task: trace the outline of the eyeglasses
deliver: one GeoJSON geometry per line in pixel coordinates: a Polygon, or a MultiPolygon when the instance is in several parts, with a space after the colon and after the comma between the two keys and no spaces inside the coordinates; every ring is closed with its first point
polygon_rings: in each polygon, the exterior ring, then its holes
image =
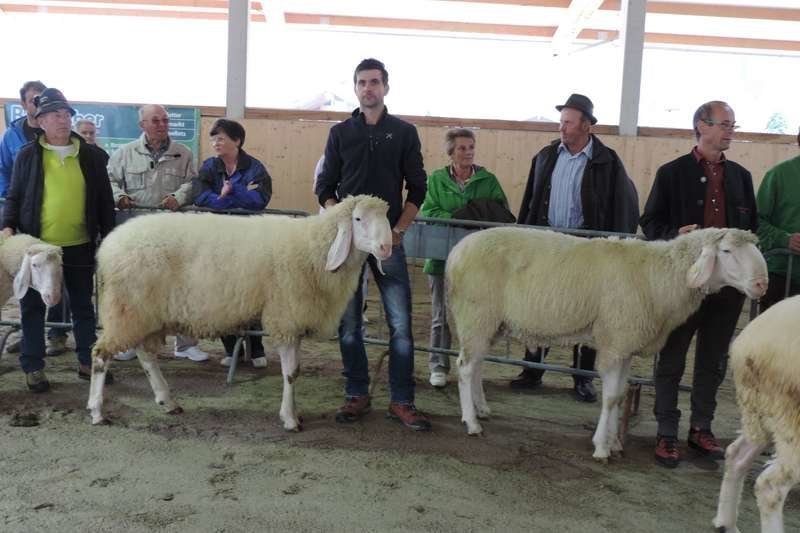
{"type": "Polygon", "coordinates": [[[726,130],[733,131],[738,130],[740,126],[734,122],[724,121],[716,121],[709,119],[702,119],[703,122],[711,126],[715,125],[720,127],[726,130]]]}

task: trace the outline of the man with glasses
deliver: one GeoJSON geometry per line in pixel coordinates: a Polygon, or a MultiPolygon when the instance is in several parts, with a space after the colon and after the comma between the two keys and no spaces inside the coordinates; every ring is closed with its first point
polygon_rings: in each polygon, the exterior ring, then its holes
{"type": "MultiPolygon", "coordinates": [[[[150,104],[139,108],[139,125],[143,132],[139,138],[121,147],[112,155],[108,165],[108,172],[116,205],[121,209],[128,209],[138,206],[157,206],[167,208],[174,211],[193,202],[192,181],[197,175],[191,151],[183,145],[173,141],[169,136],[169,120],[167,112],[163,106],[150,104]]],[[[207,361],[208,355],[197,347],[196,339],[178,335],[175,344],[175,358],[187,358],[196,362],[207,361]]],[[[116,355],[115,360],[131,360],[137,356],[134,349],[116,355]]]]}
{"type": "MultiPolygon", "coordinates": [[[[766,252],[775,249],[788,249],[796,256],[800,253],[800,155],[776,165],[766,173],[758,191],[757,200],[759,225],[758,233],[761,249],[766,252]]],[[[784,255],[774,255],[767,258],[769,277],[769,284],[767,292],[759,301],[759,308],[761,312],[783,299],[787,293],[788,257],[784,255]]],[[[788,290],[790,296],[800,293],[800,257],[795,257],[793,262],[788,290]]],[[[798,146],[800,146],[800,131],[797,137],[798,146]]]]}
{"type": "MultiPolygon", "coordinates": [[[[691,152],[661,166],[658,170],[640,224],[648,239],[670,239],[702,227],[731,227],[755,231],[757,226],[756,207],[751,174],[740,165],[726,158],[723,153],[729,148],[737,127],[734,112],[726,102],[712,101],[700,106],[694,114],[693,125],[697,143],[691,152]]],[[[688,446],[699,454],[712,459],[723,459],[724,451],[710,431],[716,405],[716,393],[725,376],[729,346],[745,297],[732,287],[724,287],[720,292],[706,296],[699,310],[673,331],[660,352],[656,372],[656,396],[654,412],[658,422],[655,457],[660,464],[669,468],[675,468],[681,459],[677,446],[678,425],[681,413],[677,406],[679,384],[684,372],[687,352],[693,336],[697,333],[691,400],[691,414],[688,446]]]]}

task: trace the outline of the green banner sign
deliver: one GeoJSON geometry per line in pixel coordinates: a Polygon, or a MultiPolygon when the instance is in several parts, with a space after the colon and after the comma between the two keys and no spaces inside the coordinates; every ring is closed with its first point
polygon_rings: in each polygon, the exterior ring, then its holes
{"type": "MultiPolygon", "coordinates": [[[[119,147],[136,139],[142,134],[138,124],[138,106],[128,105],[93,104],[70,104],[76,111],[73,121],[73,126],[77,120],[88,119],[96,125],[97,131],[97,144],[111,154],[119,147]]],[[[170,127],[169,134],[172,140],[183,144],[190,149],[193,155],[195,167],[198,163],[199,149],[198,141],[200,133],[200,112],[198,108],[176,107],[166,108],[170,121],[170,127]]],[[[6,103],[4,111],[6,124],[24,115],[26,111],[17,103],[6,103]]]]}

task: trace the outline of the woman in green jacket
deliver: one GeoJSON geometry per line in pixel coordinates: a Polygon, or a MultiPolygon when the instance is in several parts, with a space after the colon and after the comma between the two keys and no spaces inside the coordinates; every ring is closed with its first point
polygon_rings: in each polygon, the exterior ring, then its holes
{"type": "MultiPolygon", "coordinates": [[[[426,195],[420,214],[425,217],[449,219],[453,218],[453,213],[466,206],[473,199],[491,199],[499,201],[504,207],[508,207],[507,199],[496,177],[484,168],[474,164],[475,146],[475,135],[471,130],[459,128],[450,130],[446,133],[445,142],[446,151],[451,161],[448,165],[431,173],[428,178],[426,195]]],[[[427,259],[423,271],[428,274],[432,300],[432,311],[430,347],[449,349],[451,345],[451,337],[445,314],[444,261],[427,259]]],[[[444,387],[447,382],[447,375],[450,367],[448,355],[431,353],[429,357],[430,383],[435,387],[444,387]]]]}

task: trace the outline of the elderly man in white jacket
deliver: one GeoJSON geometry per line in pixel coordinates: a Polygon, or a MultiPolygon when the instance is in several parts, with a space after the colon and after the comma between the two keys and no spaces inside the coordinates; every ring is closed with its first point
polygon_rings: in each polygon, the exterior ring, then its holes
{"type": "MultiPolygon", "coordinates": [[[[169,136],[169,118],[164,106],[151,104],[139,108],[139,125],[143,132],[139,138],[119,148],[111,157],[108,164],[108,171],[116,204],[121,209],[129,209],[137,206],[159,206],[174,210],[192,202],[192,179],[197,175],[191,151],[183,145],[172,141],[169,136]]],[[[208,355],[197,347],[197,339],[177,335],[175,345],[175,357],[188,359],[198,362],[208,360],[208,355]]],[[[136,357],[135,349],[115,355],[116,360],[129,360],[136,357]]]]}

